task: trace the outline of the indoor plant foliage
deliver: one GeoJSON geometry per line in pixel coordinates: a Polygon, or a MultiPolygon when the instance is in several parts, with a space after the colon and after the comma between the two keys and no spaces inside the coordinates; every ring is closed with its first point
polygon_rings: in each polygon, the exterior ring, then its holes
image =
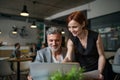
{"type": "Polygon", "coordinates": [[[83,75],[84,69],[82,68],[76,69],[74,66],[69,72],[65,73],[61,72],[62,71],[57,71],[50,75],[49,80],[83,80],[84,76],[83,75]]]}

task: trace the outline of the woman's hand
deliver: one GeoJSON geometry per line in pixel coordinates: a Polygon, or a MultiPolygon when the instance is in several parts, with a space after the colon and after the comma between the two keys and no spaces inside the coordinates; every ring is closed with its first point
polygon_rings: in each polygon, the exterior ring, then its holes
{"type": "Polygon", "coordinates": [[[98,80],[104,80],[104,76],[101,74],[99,74],[98,80]]]}
{"type": "Polygon", "coordinates": [[[67,62],[68,61],[67,58],[64,58],[62,62],[63,63],[67,62]]]}
{"type": "Polygon", "coordinates": [[[67,58],[69,57],[65,57],[63,61],[62,62],[62,63],[71,62],[73,61],[70,59],[67,58]]]}
{"type": "Polygon", "coordinates": [[[27,77],[28,80],[32,80],[32,78],[29,74],[27,77]]]}

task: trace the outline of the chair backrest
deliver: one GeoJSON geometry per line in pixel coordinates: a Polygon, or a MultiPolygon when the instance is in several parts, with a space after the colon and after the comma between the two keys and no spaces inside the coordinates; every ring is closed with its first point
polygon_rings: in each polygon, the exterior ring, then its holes
{"type": "Polygon", "coordinates": [[[113,72],[118,73],[120,73],[120,47],[115,54],[112,65],[112,68],[113,72]]]}
{"type": "MultiPolygon", "coordinates": [[[[23,61],[25,62],[20,62],[20,71],[26,71],[30,69],[30,65],[31,61],[23,61]]],[[[14,70],[16,73],[17,69],[17,62],[14,62],[13,65],[14,70]]]]}
{"type": "Polygon", "coordinates": [[[120,47],[115,54],[113,62],[115,64],[120,64],[120,47]]]}
{"type": "Polygon", "coordinates": [[[112,64],[112,68],[113,72],[118,73],[120,74],[120,64],[112,64]]]}
{"type": "Polygon", "coordinates": [[[13,73],[13,72],[10,66],[10,62],[9,62],[6,60],[0,60],[0,76],[6,76],[14,74],[13,73]]]}

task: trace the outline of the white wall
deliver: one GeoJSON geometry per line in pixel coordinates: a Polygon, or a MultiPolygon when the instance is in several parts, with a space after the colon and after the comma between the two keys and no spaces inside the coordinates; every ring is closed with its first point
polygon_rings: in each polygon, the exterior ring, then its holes
{"type": "Polygon", "coordinates": [[[38,37],[37,33],[37,29],[32,29],[29,27],[30,25],[31,24],[24,21],[13,20],[8,18],[0,17],[0,29],[2,32],[2,34],[0,34],[0,43],[2,41],[3,42],[7,42],[7,45],[13,45],[17,42],[18,42],[22,45],[26,45],[26,43],[38,42],[37,41],[37,35],[38,37]],[[10,36],[10,31],[13,29],[11,28],[15,25],[19,28],[23,28],[21,27],[26,26],[26,28],[29,34],[27,37],[23,38],[19,35],[17,35],[19,36],[15,38],[11,37],[10,36]]]}
{"type": "Polygon", "coordinates": [[[63,16],[67,15],[74,11],[88,10],[88,14],[87,15],[88,19],[97,17],[108,14],[120,11],[120,0],[96,0],[94,1],[84,5],[73,8],[62,12],[58,13],[46,18],[47,19],[49,20],[57,18],[63,16]]]}
{"type": "Polygon", "coordinates": [[[97,0],[87,5],[91,8],[87,8],[91,10],[88,11],[88,18],[92,18],[104,15],[116,12],[120,11],[120,0],[97,0]]]}

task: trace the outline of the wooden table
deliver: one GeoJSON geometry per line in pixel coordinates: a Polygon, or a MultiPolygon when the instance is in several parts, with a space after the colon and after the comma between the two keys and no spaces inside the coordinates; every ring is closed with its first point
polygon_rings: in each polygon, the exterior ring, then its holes
{"type": "Polygon", "coordinates": [[[5,60],[9,59],[9,57],[0,57],[0,60],[5,60]]]}
{"type": "Polygon", "coordinates": [[[17,80],[20,80],[20,62],[27,61],[32,61],[32,58],[10,58],[9,61],[13,62],[17,62],[17,80]]]}

